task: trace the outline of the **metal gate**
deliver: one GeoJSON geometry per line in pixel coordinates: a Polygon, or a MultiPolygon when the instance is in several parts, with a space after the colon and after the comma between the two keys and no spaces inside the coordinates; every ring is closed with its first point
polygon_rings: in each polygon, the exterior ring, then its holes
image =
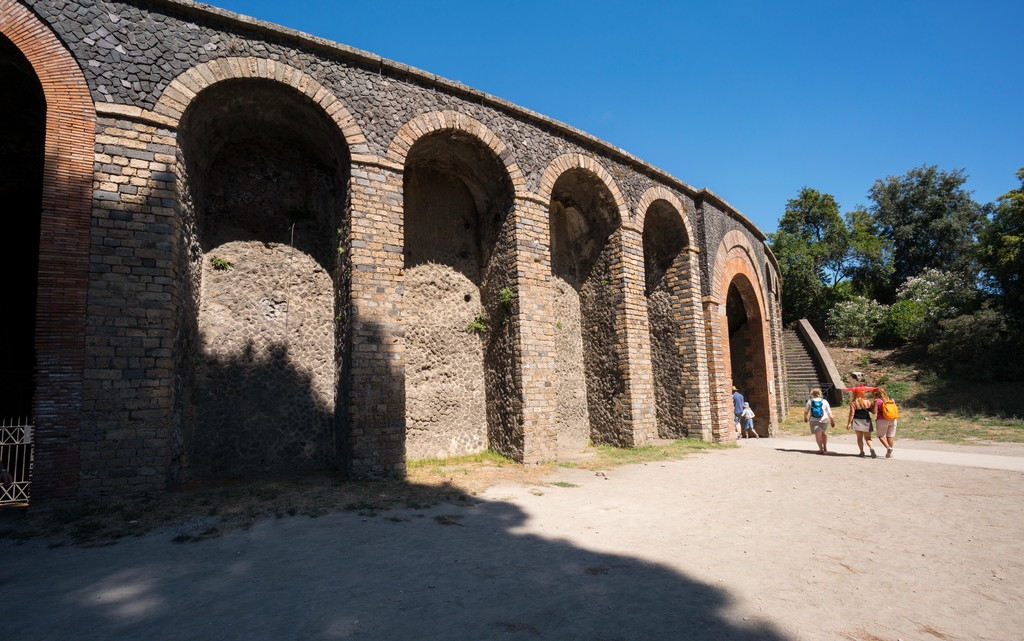
{"type": "Polygon", "coordinates": [[[19,504],[27,504],[30,496],[30,486],[33,457],[33,426],[28,418],[22,419],[6,419],[0,425],[0,467],[6,468],[15,481],[7,488],[0,481],[0,505],[19,504]]]}

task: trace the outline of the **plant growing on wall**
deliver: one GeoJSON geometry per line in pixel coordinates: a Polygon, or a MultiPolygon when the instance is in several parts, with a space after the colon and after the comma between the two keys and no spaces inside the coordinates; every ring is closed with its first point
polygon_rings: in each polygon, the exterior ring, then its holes
{"type": "Polygon", "coordinates": [[[472,321],[467,325],[466,329],[467,333],[471,333],[482,334],[486,333],[488,329],[485,316],[481,313],[472,321]]]}
{"type": "Polygon", "coordinates": [[[231,263],[226,260],[213,256],[211,259],[211,263],[214,269],[220,271],[226,270],[231,267],[231,263]]]}
{"type": "Polygon", "coordinates": [[[511,288],[507,286],[500,291],[498,296],[500,305],[507,310],[511,309],[515,301],[515,295],[511,288]]]}

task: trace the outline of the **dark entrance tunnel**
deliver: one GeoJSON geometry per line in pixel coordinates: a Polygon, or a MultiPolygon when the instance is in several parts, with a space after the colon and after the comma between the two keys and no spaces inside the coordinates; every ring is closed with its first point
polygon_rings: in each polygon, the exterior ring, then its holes
{"type": "Polygon", "coordinates": [[[613,248],[610,239],[618,224],[618,212],[612,193],[595,175],[582,169],[572,169],[562,174],[554,184],[550,209],[550,234],[553,311],[555,323],[556,419],[559,450],[569,452],[585,447],[589,439],[599,444],[622,445],[620,430],[625,390],[617,350],[616,313],[616,289],[612,286],[613,248]]]}
{"type": "Polygon", "coordinates": [[[732,383],[742,393],[756,415],[754,421],[756,430],[760,436],[768,436],[770,413],[767,370],[765,362],[762,317],[752,284],[744,275],[738,275],[729,285],[726,306],[729,336],[730,360],[732,383]]]}
{"type": "Polygon", "coordinates": [[[404,174],[405,270],[404,303],[406,326],[405,340],[406,448],[407,459],[438,458],[479,452],[489,447],[515,458],[521,458],[523,443],[517,432],[518,403],[514,376],[515,330],[510,303],[501,304],[502,290],[512,291],[515,269],[514,236],[510,224],[514,192],[506,168],[487,146],[475,137],[460,131],[439,131],[420,138],[409,151],[404,174]]]}
{"type": "Polygon", "coordinates": [[[0,265],[6,281],[6,305],[5,334],[0,349],[0,418],[30,417],[32,410],[37,285],[45,146],[46,104],[42,86],[29,61],[11,41],[0,34],[0,127],[0,195],[6,228],[4,252],[0,252],[0,265]]]}
{"type": "Polygon", "coordinates": [[[182,207],[182,256],[187,256],[178,336],[179,400],[176,415],[180,441],[177,471],[179,478],[299,472],[338,466],[336,425],[337,373],[345,332],[344,319],[338,314],[344,278],[339,244],[347,237],[347,191],[349,164],[347,147],[337,127],[319,107],[291,88],[265,80],[238,80],[219,83],[199,94],[183,117],[179,133],[179,185],[182,207]]]}

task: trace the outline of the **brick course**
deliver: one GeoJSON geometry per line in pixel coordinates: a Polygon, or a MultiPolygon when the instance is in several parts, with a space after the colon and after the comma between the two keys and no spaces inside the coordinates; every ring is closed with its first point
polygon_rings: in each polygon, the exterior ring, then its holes
{"type": "Polygon", "coordinates": [[[761,326],[760,347],[748,360],[762,369],[770,413],[765,417],[774,430],[784,399],[777,272],[761,232],[714,193],[696,189],[588,135],[476,91],[367,54],[175,0],[70,4],[52,0],[0,0],[3,32],[32,60],[48,93],[47,143],[49,206],[44,204],[40,284],[37,496],[91,496],[162,490],[180,480],[195,412],[181,380],[190,376],[182,356],[194,342],[195,306],[188,212],[192,204],[178,129],[192,104],[220,83],[266,82],[288,87],[330,118],[348,148],[348,207],[341,231],[338,269],[337,432],[337,465],[354,476],[403,475],[406,455],[404,206],[403,183],[409,151],[424,135],[450,130],[471,137],[501,161],[512,187],[507,284],[516,293],[507,331],[513,346],[507,422],[488,436],[492,447],[531,464],[558,457],[556,365],[550,215],[555,184],[567,172],[582,172],[608,193],[617,220],[598,262],[608,286],[589,289],[590,305],[597,305],[609,364],[600,387],[610,395],[591,407],[613,418],[597,439],[625,446],[649,443],[658,433],[643,237],[645,215],[654,201],[666,202],[679,214],[688,240],[671,273],[673,322],[681,329],[677,344],[687,401],[681,408],[689,436],[728,441],[733,430],[725,402],[730,376],[728,331],[724,311],[729,282],[741,275],[750,282],[745,298],[761,326]]]}

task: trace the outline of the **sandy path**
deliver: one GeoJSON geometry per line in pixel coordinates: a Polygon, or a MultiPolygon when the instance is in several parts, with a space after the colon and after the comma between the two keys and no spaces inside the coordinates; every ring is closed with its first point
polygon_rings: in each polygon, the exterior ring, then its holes
{"type": "Polygon", "coordinates": [[[48,550],[43,542],[0,546],[0,627],[4,639],[311,639],[324,638],[413,639],[1019,639],[1024,625],[1024,504],[1021,473],[902,460],[871,460],[747,446],[690,457],[684,461],[619,468],[602,477],[581,470],[563,470],[557,478],[580,485],[574,488],[507,485],[492,488],[476,507],[393,512],[368,520],[349,513],[263,521],[250,530],[201,543],[174,545],[158,534],[104,548],[48,550]]]}

